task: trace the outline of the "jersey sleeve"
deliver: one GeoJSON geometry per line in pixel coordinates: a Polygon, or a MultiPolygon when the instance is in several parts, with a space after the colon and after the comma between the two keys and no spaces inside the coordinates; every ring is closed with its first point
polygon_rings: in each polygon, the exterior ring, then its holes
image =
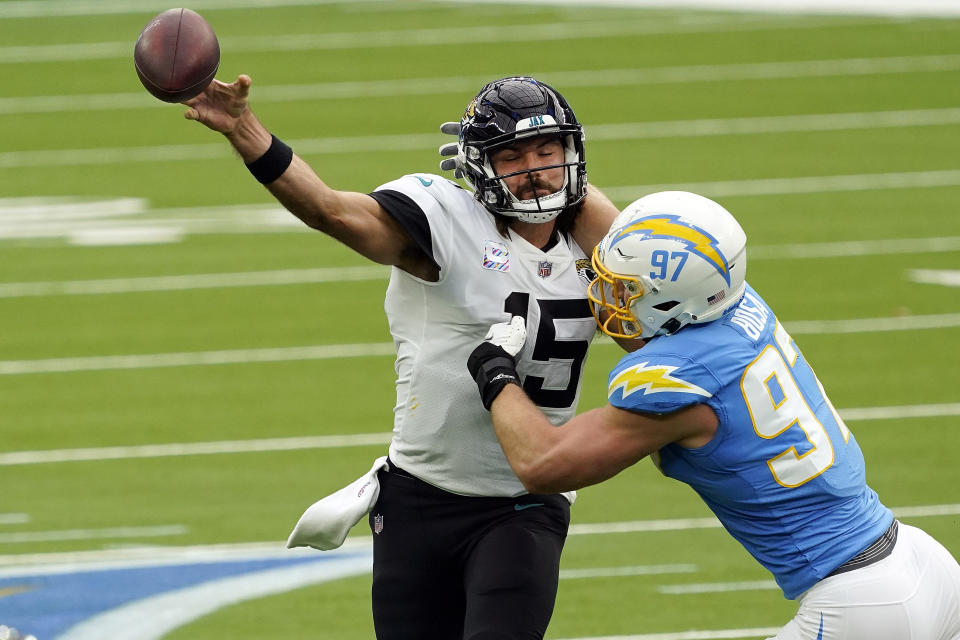
{"type": "Polygon", "coordinates": [[[646,352],[652,344],[636,352],[626,355],[611,371],[608,381],[608,399],[611,405],[623,409],[642,413],[667,414],[691,405],[706,402],[719,390],[720,385],[716,378],[704,364],[684,356],[646,352]]]}
{"type": "Polygon", "coordinates": [[[457,217],[455,209],[460,205],[459,200],[470,195],[458,185],[442,177],[429,174],[410,174],[382,185],[370,194],[389,214],[403,226],[417,245],[443,271],[450,265],[450,240],[457,217]]]}

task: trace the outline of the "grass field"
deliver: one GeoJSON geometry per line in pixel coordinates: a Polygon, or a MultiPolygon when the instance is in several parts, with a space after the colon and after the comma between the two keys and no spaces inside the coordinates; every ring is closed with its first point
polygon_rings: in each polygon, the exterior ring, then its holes
{"type": "MultiPolygon", "coordinates": [[[[394,400],[390,337],[382,310],[387,275],[330,240],[294,224],[243,169],[223,140],[142,91],[132,67],[133,42],[146,21],[167,5],[107,0],[99,3],[0,2],[0,451],[0,624],[45,625],[77,604],[54,599],[34,618],[17,604],[46,584],[15,572],[132,549],[282,542],[306,505],[355,478],[385,451],[394,400]],[[337,440],[311,440],[271,450],[265,440],[317,437],[346,436],[337,440]],[[195,443],[219,443],[201,455],[195,443]]],[[[960,556],[960,474],[957,470],[960,358],[960,20],[766,15],[606,8],[410,2],[276,3],[268,8],[211,0],[196,5],[222,38],[221,80],[247,72],[254,79],[252,102],[261,119],[336,188],[365,191],[407,172],[437,172],[440,122],[456,119],[481,84],[501,76],[530,72],[563,91],[586,126],[589,178],[621,205],[668,185],[713,196],[739,217],[752,247],[749,278],[797,340],[865,451],[869,482],[905,522],[921,526],[960,556]]],[[[644,463],[580,494],[563,562],[564,576],[549,637],[758,638],[784,623],[794,611],[761,568],[722,529],[695,525],[711,514],[692,492],[644,463]]],[[[224,606],[163,637],[208,640],[246,637],[367,639],[373,637],[367,573],[224,606]]],[[[615,346],[597,341],[588,362],[581,410],[604,403],[606,372],[619,356],[615,346]]],[[[360,549],[370,532],[360,525],[353,533],[360,549]]]]}

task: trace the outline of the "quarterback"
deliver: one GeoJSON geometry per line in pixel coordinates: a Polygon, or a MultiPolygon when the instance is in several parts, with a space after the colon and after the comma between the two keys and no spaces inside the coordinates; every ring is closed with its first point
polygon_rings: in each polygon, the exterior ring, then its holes
{"type": "MultiPolygon", "coordinates": [[[[258,180],[298,218],[376,262],[393,266],[384,306],[397,350],[393,435],[388,457],[369,472],[379,491],[368,516],[374,540],[373,613],[377,638],[422,640],[542,638],[554,607],[561,551],[567,531],[572,494],[530,495],[507,461],[462,362],[493,323],[521,317],[531,338],[515,355],[526,393],[558,425],[574,416],[587,348],[597,330],[584,291],[592,276],[588,256],[618,212],[601,193],[587,185],[582,128],[566,100],[554,89],[529,77],[508,77],[486,85],[469,104],[455,130],[457,145],[445,145],[443,167],[466,179],[471,191],[440,175],[416,172],[384,184],[366,195],[329,188],[304,161],[260,123],[247,104],[251,78],[242,75],[232,85],[216,81],[189,103],[185,116],[224,134],[258,180]]],[[[339,543],[356,518],[338,530],[339,543]]],[[[363,494],[367,483],[361,482],[353,496],[363,494]]]]}
{"type": "Polygon", "coordinates": [[[549,423],[516,383],[523,377],[513,368],[513,355],[525,340],[523,323],[497,324],[467,361],[486,405],[491,408],[496,433],[514,470],[530,492],[566,491],[603,481],[649,455],[664,474],[690,485],[748,552],[774,575],[786,598],[799,600],[799,613],[775,636],[775,640],[960,640],[960,567],[950,553],[924,531],[897,521],[866,482],[863,454],[800,350],[768,305],[746,282],[746,235],[732,215],[714,201],[687,192],[662,192],[639,199],[622,212],[593,254],[594,279],[587,294],[600,329],[623,343],[636,341],[608,376],[608,405],[577,416],[559,428],[549,423]]]}

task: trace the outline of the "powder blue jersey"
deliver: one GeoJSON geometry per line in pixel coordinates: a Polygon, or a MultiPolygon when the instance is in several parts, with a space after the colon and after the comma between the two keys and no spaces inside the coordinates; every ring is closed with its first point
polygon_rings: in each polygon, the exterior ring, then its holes
{"type": "Polygon", "coordinates": [[[641,349],[622,358],[609,376],[609,401],[614,406],[632,411],[665,414],[699,402],[711,406],[720,422],[713,440],[701,448],[691,449],[672,444],[661,449],[653,458],[664,474],[693,486],[729,532],[762,564],[772,572],[786,597],[793,599],[876,540],[892,524],[892,514],[865,483],[864,459],[858,444],[830,402],[814,372],[765,302],[748,285],[743,299],[718,320],[700,325],[690,325],[673,335],[655,338],[641,349]]]}

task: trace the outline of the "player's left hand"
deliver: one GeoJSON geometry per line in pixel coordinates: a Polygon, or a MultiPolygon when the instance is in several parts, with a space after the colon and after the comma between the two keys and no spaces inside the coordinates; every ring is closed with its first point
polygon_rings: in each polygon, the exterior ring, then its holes
{"type": "MultiPolygon", "coordinates": [[[[441,170],[448,171],[453,170],[455,178],[460,178],[465,174],[457,161],[458,147],[458,142],[452,142],[441,145],[438,150],[443,159],[440,164],[441,170]]],[[[441,133],[456,136],[459,140],[460,126],[460,122],[445,122],[440,126],[441,133]]]]}
{"type": "Polygon", "coordinates": [[[497,323],[492,325],[485,337],[485,341],[502,348],[512,357],[516,356],[522,348],[526,338],[526,320],[521,316],[513,316],[510,322],[497,323]]]}
{"type": "Polygon", "coordinates": [[[509,323],[497,323],[491,326],[483,342],[470,354],[467,364],[468,369],[477,384],[484,407],[489,410],[493,401],[508,384],[521,385],[514,358],[521,350],[526,337],[525,319],[520,316],[514,316],[509,323]]]}

